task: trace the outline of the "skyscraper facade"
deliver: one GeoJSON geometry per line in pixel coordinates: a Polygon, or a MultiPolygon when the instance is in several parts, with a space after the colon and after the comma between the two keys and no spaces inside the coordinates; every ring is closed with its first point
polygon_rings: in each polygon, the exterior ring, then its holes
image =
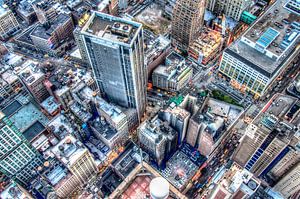
{"type": "Polygon", "coordinates": [[[300,163],[299,163],[293,167],[279,182],[275,185],[274,189],[279,192],[282,193],[285,198],[289,198],[289,197],[297,192],[299,192],[300,188],[300,163]]]}
{"type": "Polygon", "coordinates": [[[247,0],[240,0],[236,1],[232,0],[209,0],[207,4],[207,9],[218,15],[224,14],[227,16],[232,18],[237,21],[239,20],[241,16],[243,11],[248,9],[250,6],[252,2],[253,1],[247,0]]]}
{"type": "Polygon", "coordinates": [[[155,159],[158,165],[161,165],[166,158],[176,150],[178,142],[177,140],[178,138],[178,133],[166,123],[165,123],[158,118],[156,117],[150,121],[146,121],[142,123],[138,129],[138,136],[139,142],[141,146],[146,152],[150,154],[151,157],[155,159]]]}
{"type": "Polygon", "coordinates": [[[291,117],[290,116],[296,106],[300,106],[297,99],[283,94],[279,94],[271,99],[261,112],[247,128],[243,137],[241,140],[239,145],[233,155],[233,160],[258,177],[269,178],[276,182],[279,179],[296,164],[299,159],[299,148],[298,144],[300,139],[297,126],[299,122],[291,117]]]}
{"type": "Polygon", "coordinates": [[[30,144],[22,134],[4,114],[0,111],[0,171],[10,178],[15,179],[19,183],[23,185],[27,185],[34,176],[32,172],[40,165],[43,163],[40,155],[30,144]]]}
{"type": "Polygon", "coordinates": [[[91,66],[99,89],[102,95],[106,97],[109,101],[114,102],[121,106],[129,108],[135,108],[139,119],[141,118],[145,110],[146,98],[146,87],[147,73],[144,61],[143,38],[142,25],[138,23],[124,19],[97,12],[94,12],[91,16],[89,20],[81,30],[81,35],[88,58],[91,66]]]}
{"type": "Polygon", "coordinates": [[[201,28],[203,24],[205,8],[205,0],[177,0],[176,4],[173,10],[173,14],[171,34],[172,38],[172,44],[182,50],[187,50],[188,47],[191,43],[197,36],[197,34],[201,28]]]}

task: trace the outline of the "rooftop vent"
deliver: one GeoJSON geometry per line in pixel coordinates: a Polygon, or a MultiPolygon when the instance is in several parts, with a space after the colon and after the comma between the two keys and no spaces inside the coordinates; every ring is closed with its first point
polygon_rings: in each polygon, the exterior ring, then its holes
{"type": "Polygon", "coordinates": [[[120,28],[121,24],[120,26],[120,23],[116,23],[112,26],[115,28],[120,28]]]}

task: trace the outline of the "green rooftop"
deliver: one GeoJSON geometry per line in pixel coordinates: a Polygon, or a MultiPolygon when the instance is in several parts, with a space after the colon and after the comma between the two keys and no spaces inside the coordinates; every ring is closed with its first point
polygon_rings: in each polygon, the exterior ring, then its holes
{"type": "Polygon", "coordinates": [[[185,98],[181,95],[177,96],[170,98],[169,103],[171,104],[173,101],[177,106],[181,104],[184,99],[185,98]]]}

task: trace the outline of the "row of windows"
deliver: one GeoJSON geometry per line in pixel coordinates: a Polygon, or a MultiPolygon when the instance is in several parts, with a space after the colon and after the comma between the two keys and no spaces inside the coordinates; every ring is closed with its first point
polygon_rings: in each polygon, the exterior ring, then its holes
{"type": "Polygon", "coordinates": [[[220,71],[239,82],[241,84],[245,84],[249,89],[259,93],[263,93],[261,92],[265,89],[267,82],[267,81],[257,74],[253,73],[245,72],[245,70],[241,70],[240,68],[235,67],[235,65],[230,65],[229,63],[223,62],[222,63],[220,66],[220,71]]]}

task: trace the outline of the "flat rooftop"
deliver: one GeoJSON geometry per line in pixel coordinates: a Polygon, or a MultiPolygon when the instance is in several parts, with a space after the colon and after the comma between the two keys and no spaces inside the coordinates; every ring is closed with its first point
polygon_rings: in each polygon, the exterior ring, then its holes
{"type": "Polygon", "coordinates": [[[132,40],[136,37],[139,31],[142,27],[143,26],[139,23],[121,18],[116,17],[102,13],[98,12],[93,12],[92,15],[88,21],[85,25],[82,30],[82,33],[98,38],[101,38],[108,41],[126,44],[131,44],[132,40]]]}
{"type": "Polygon", "coordinates": [[[158,35],[162,35],[168,32],[168,27],[170,26],[171,22],[171,21],[164,17],[164,11],[165,13],[164,7],[154,2],[152,3],[140,12],[128,13],[131,15],[135,17],[135,19],[148,27],[155,33],[158,35]]]}
{"type": "Polygon", "coordinates": [[[113,104],[111,104],[107,102],[103,99],[97,96],[96,98],[96,102],[99,106],[99,110],[100,108],[107,116],[109,116],[114,123],[117,124],[121,121],[125,119],[126,117],[125,113],[121,112],[123,111],[113,104]]]}
{"type": "Polygon", "coordinates": [[[54,86],[56,95],[60,96],[61,95],[69,89],[73,87],[78,85],[78,83],[82,81],[88,84],[93,81],[92,75],[91,72],[84,69],[77,68],[75,67],[63,66],[59,65],[61,66],[55,68],[55,69],[52,73],[49,78],[49,84],[54,86]]]}
{"type": "Polygon", "coordinates": [[[208,56],[218,48],[220,48],[221,43],[222,41],[222,37],[221,33],[218,32],[210,29],[204,29],[199,36],[193,43],[190,47],[190,50],[200,53],[201,52],[205,58],[206,57],[208,56]]]}
{"type": "Polygon", "coordinates": [[[68,135],[63,139],[56,145],[51,149],[52,153],[59,159],[67,166],[71,166],[76,160],[82,156],[82,154],[86,152],[87,150],[83,145],[81,142],[71,135],[68,135]]]}
{"type": "Polygon", "coordinates": [[[30,102],[26,104],[21,104],[20,101],[15,100],[9,105],[3,109],[3,113],[8,115],[7,116],[21,132],[23,132],[30,127],[36,122],[38,121],[42,124],[40,125],[46,126],[48,122],[47,118],[35,105],[30,102]]]}
{"type": "Polygon", "coordinates": [[[31,33],[31,35],[45,39],[47,39],[52,36],[52,33],[59,27],[65,23],[69,20],[72,19],[68,15],[60,13],[51,23],[51,26],[48,28],[46,28],[42,25],[38,25],[31,33]]]}
{"type": "Polygon", "coordinates": [[[184,74],[188,73],[193,70],[193,68],[187,65],[183,62],[179,63],[173,63],[169,65],[160,65],[156,68],[154,69],[153,74],[160,75],[167,77],[168,80],[171,81],[177,82],[181,80],[182,74],[184,74]]]}
{"type": "Polygon", "coordinates": [[[193,177],[196,172],[198,168],[198,166],[193,163],[186,154],[178,150],[171,158],[167,163],[167,167],[161,172],[163,177],[164,177],[173,185],[179,190],[184,187],[189,180],[193,177]]]}
{"type": "Polygon", "coordinates": [[[92,124],[92,126],[96,131],[100,133],[102,137],[109,141],[110,140],[112,140],[118,134],[117,130],[110,125],[109,126],[108,122],[104,120],[106,119],[101,119],[99,118],[90,123],[92,124]]]}
{"type": "Polygon", "coordinates": [[[141,133],[149,139],[150,139],[157,144],[160,142],[161,142],[167,137],[171,138],[177,135],[177,131],[176,131],[171,127],[170,127],[168,123],[164,122],[158,118],[157,117],[151,120],[147,120],[140,125],[139,127],[139,131],[141,131],[141,133]]]}
{"type": "Polygon", "coordinates": [[[48,123],[48,127],[52,130],[53,133],[61,138],[63,138],[67,135],[70,134],[75,131],[74,130],[72,127],[71,123],[69,121],[64,115],[60,114],[59,114],[48,123]]]}
{"type": "Polygon", "coordinates": [[[2,5],[0,5],[0,17],[4,16],[4,15],[10,11],[7,6],[2,3],[2,5]]]}
{"type": "Polygon", "coordinates": [[[148,198],[146,197],[150,195],[150,190],[149,188],[151,180],[152,180],[150,176],[137,176],[131,183],[124,193],[122,193],[121,198],[142,198],[148,198]]]}
{"type": "Polygon", "coordinates": [[[19,79],[17,75],[14,74],[12,70],[8,70],[1,74],[3,80],[7,82],[8,84],[12,84],[18,80],[19,79]]]}
{"type": "Polygon", "coordinates": [[[55,165],[48,169],[45,173],[45,175],[48,180],[52,185],[53,186],[57,185],[58,183],[68,175],[68,171],[67,170],[64,166],[59,164],[55,164],[55,165]]]}
{"type": "MultiPolygon", "coordinates": [[[[149,191],[150,181],[156,177],[163,177],[149,165],[145,162],[142,163],[144,164],[138,164],[114,191],[108,198],[110,199],[121,198],[127,199],[132,198],[147,198],[150,196],[149,191]]],[[[174,186],[170,184],[169,187],[169,197],[166,198],[168,199],[187,199],[187,197],[177,190],[174,186]]]]}
{"type": "Polygon", "coordinates": [[[86,108],[81,104],[76,101],[70,106],[69,105],[70,110],[81,120],[84,122],[87,122],[92,116],[92,114],[86,110],[86,108]]]}
{"type": "MultiPolygon", "coordinates": [[[[113,167],[122,175],[125,177],[127,177],[130,173],[141,161],[141,152],[139,147],[132,142],[130,141],[126,146],[124,151],[112,162],[113,167]]],[[[146,153],[142,151],[143,160],[145,161],[145,160],[149,159],[149,155],[146,153]]]]}
{"type": "Polygon", "coordinates": [[[55,100],[53,96],[51,96],[49,97],[41,103],[41,105],[47,112],[51,114],[55,112],[55,111],[59,109],[59,105],[55,100]]]}
{"type": "Polygon", "coordinates": [[[228,48],[224,51],[238,58],[258,71],[268,77],[272,77],[280,67],[284,61],[285,57],[292,53],[292,50],[295,48],[300,36],[299,32],[300,28],[300,16],[291,12],[284,7],[286,0],[278,0],[264,13],[246,32],[240,39],[236,41],[228,48]]]}
{"type": "Polygon", "coordinates": [[[264,108],[260,113],[255,119],[253,122],[256,125],[262,122],[268,126],[272,127],[273,125],[266,121],[274,120],[275,124],[277,119],[277,118],[292,127],[294,126],[297,127],[300,115],[300,103],[298,99],[294,97],[288,95],[282,94],[277,94],[268,102],[264,108]]]}
{"type": "Polygon", "coordinates": [[[38,121],[35,122],[28,128],[23,132],[23,134],[25,137],[29,142],[31,141],[38,135],[45,130],[45,126],[38,121]]]}
{"type": "Polygon", "coordinates": [[[24,80],[27,85],[31,85],[39,79],[44,77],[44,73],[38,68],[38,62],[33,61],[31,60],[27,60],[25,63],[24,62],[20,68],[15,68],[16,72],[20,71],[19,73],[20,77],[24,80]]]}
{"type": "Polygon", "coordinates": [[[6,107],[3,109],[2,110],[3,113],[8,117],[9,117],[14,113],[21,107],[22,107],[22,104],[20,103],[16,100],[14,101],[6,107]]]}
{"type": "MultiPolygon", "coordinates": [[[[164,52],[164,50],[168,49],[169,46],[170,48],[171,42],[171,41],[165,37],[161,35],[154,40],[151,39],[153,38],[149,38],[146,51],[145,52],[146,60],[148,64],[155,60],[156,58],[164,52]]],[[[145,32],[144,34],[144,39],[145,37],[145,32]]]]}

